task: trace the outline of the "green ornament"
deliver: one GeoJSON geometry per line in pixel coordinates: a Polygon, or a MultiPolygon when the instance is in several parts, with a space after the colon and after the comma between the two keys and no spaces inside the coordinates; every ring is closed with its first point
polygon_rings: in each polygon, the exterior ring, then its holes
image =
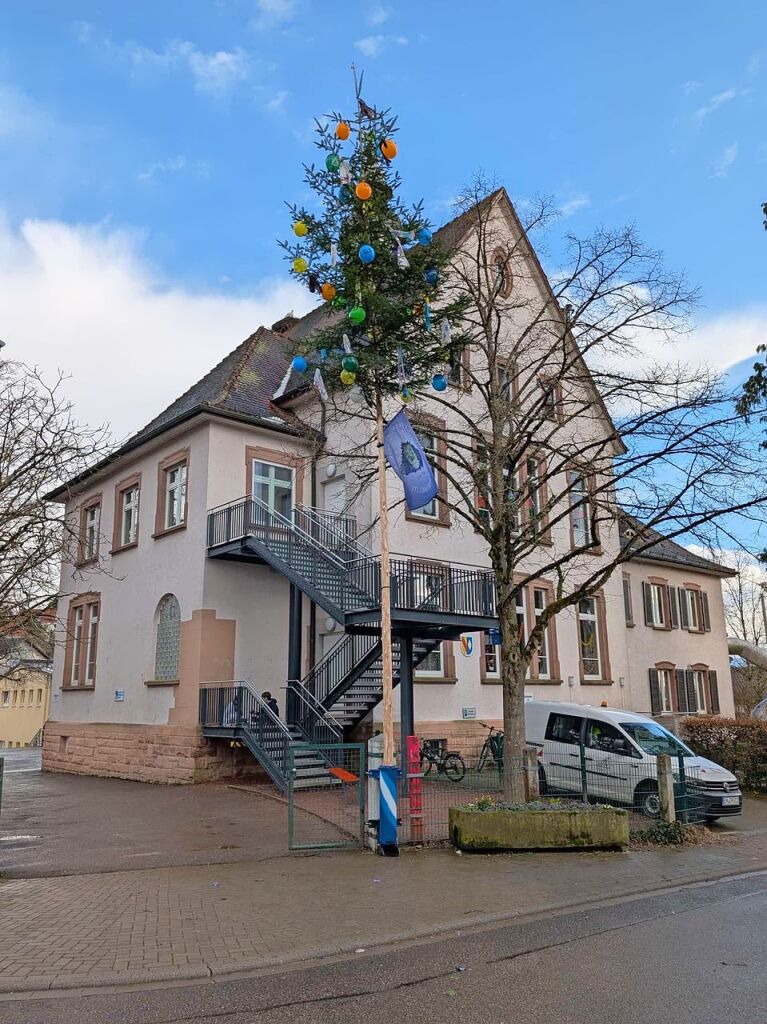
{"type": "Polygon", "coordinates": [[[360,306],[354,306],[349,311],[348,315],[350,320],[357,325],[361,324],[366,318],[366,310],[360,306]]]}
{"type": "Polygon", "coordinates": [[[326,159],[326,167],[328,171],[333,172],[338,171],[340,164],[340,159],[337,154],[333,153],[329,153],[326,159]]]}
{"type": "Polygon", "coordinates": [[[337,294],[330,304],[335,308],[343,308],[346,304],[346,298],[342,295],[337,294]]]}
{"type": "Polygon", "coordinates": [[[351,373],[356,373],[359,365],[358,360],[354,355],[346,355],[342,361],[342,369],[351,373]]]}

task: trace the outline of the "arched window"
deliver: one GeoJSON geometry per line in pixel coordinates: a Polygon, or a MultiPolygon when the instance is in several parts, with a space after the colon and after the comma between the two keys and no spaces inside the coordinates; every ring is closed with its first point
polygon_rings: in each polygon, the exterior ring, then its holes
{"type": "Polygon", "coordinates": [[[177,680],[179,676],[180,616],[180,607],[177,598],[171,594],[166,594],[160,601],[157,608],[156,621],[155,680],[177,680]]]}

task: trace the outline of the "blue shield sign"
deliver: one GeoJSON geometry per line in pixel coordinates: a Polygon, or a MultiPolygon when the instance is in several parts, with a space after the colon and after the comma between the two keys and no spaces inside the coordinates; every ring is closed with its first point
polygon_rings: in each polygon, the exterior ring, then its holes
{"type": "Polygon", "coordinates": [[[403,483],[407,507],[412,511],[421,508],[437,496],[438,488],[432,467],[413,428],[403,409],[384,427],[384,448],[386,457],[393,470],[403,483]]]}

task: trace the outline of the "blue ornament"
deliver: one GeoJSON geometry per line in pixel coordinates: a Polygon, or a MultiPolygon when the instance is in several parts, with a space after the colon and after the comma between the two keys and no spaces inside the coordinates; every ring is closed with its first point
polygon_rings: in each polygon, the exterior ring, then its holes
{"type": "Polygon", "coordinates": [[[424,279],[427,284],[434,287],[437,283],[439,278],[439,273],[437,267],[429,267],[424,274],[424,279]]]}
{"type": "Polygon", "coordinates": [[[358,254],[360,261],[364,264],[370,264],[376,259],[376,253],[374,247],[368,244],[362,244],[359,249],[358,254]]]}
{"type": "Polygon", "coordinates": [[[431,383],[434,390],[438,392],[444,392],[448,386],[448,381],[444,374],[438,373],[433,376],[431,383]]]}
{"type": "Polygon", "coordinates": [[[432,233],[427,227],[422,227],[418,232],[417,236],[417,240],[419,244],[424,245],[429,245],[432,240],[432,233]]]}
{"type": "Polygon", "coordinates": [[[327,349],[321,347],[320,352],[320,357],[323,362],[327,360],[328,356],[328,354],[327,349]]]}
{"type": "Polygon", "coordinates": [[[296,355],[292,361],[292,369],[298,373],[302,373],[306,371],[309,366],[305,357],[301,355],[296,355]]]}

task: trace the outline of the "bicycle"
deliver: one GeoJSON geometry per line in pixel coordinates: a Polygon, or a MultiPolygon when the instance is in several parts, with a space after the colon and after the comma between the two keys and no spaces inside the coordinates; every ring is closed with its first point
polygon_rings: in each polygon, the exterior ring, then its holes
{"type": "Polygon", "coordinates": [[[484,728],[489,730],[483,746],[481,750],[477,764],[477,771],[480,772],[487,766],[491,765],[501,770],[503,767],[503,755],[504,733],[482,722],[478,723],[484,728]]]}
{"type": "Polygon", "coordinates": [[[466,771],[465,764],[460,754],[454,751],[444,752],[440,749],[428,744],[428,741],[424,741],[420,750],[420,765],[421,773],[425,778],[431,771],[432,767],[436,768],[437,774],[443,774],[453,782],[459,782],[464,778],[466,771]]]}

